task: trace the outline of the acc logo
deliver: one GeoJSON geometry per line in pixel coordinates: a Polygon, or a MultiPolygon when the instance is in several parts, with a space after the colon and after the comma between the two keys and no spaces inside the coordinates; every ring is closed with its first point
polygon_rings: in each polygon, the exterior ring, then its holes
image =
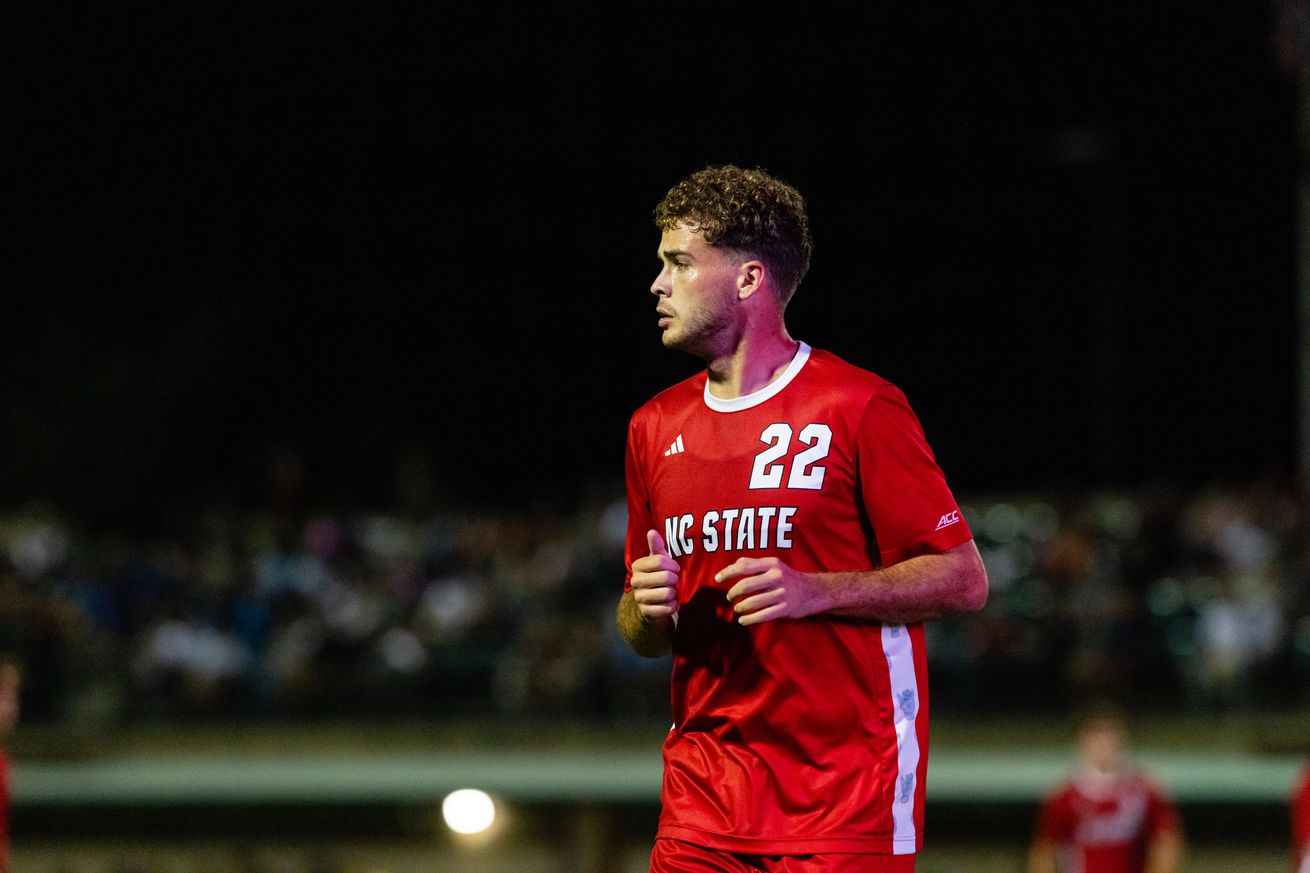
{"type": "Polygon", "coordinates": [[[935,530],[940,530],[946,527],[957,523],[961,520],[959,511],[956,510],[942,516],[935,530]]]}

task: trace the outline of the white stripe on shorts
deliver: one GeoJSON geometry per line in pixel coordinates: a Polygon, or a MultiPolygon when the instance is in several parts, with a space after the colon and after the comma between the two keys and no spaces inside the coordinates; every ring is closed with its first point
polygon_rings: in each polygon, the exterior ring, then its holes
{"type": "Polygon", "coordinates": [[[920,751],[915,727],[919,704],[919,693],[914,663],[914,650],[910,634],[903,624],[882,627],[882,646],[888,664],[898,750],[898,774],[893,800],[893,854],[913,854],[916,849],[915,802],[917,771],[920,758],[920,751]]]}

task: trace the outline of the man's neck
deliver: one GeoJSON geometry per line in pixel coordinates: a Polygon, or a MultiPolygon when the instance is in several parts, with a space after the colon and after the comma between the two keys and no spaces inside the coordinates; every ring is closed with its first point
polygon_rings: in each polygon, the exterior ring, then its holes
{"type": "Polygon", "coordinates": [[[763,388],[783,373],[796,354],[799,344],[789,336],[784,325],[778,325],[776,329],[742,336],[727,353],[707,359],[709,394],[720,399],[732,399],[753,393],[763,388]]]}

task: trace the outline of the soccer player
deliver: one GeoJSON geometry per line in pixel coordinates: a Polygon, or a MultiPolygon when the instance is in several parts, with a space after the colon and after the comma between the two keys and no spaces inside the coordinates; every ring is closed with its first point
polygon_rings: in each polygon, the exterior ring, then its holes
{"type": "MultiPolygon", "coordinates": [[[[21,671],[17,661],[10,657],[0,655],[0,742],[4,741],[16,726],[19,717],[21,680],[21,671]]],[[[0,745],[0,873],[7,873],[10,869],[10,846],[8,824],[10,800],[7,753],[4,747],[0,745]]]]}
{"type": "Polygon", "coordinates": [[[1079,765],[1074,774],[1043,800],[1035,838],[1028,857],[1028,873],[1056,873],[1057,869],[1073,873],[1172,873],[1179,867],[1183,845],[1180,818],[1170,798],[1131,764],[1127,754],[1128,733],[1124,719],[1112,708],[1103,705],[1085,716],[1078,731],[1079,765]]]}
{"type": "Polygon", "coordinates": [[[664,744],[662,812],[650,865],[653,873],[762,870],[778,873],[905,873],[923,844],[923,807],[928,745],[928,705],[923,620],[983,607],[987,594],[987,576],[974,541],[905,397],[894,384],[791,337],[783,322],[787,303],[808,269],[812,243],[803,199],[795,189],[761,171],[721,165],[696,172],[672,188],[656,209],[661,269],[651,288],[664,346],[703,358],[707,369],[649,400],[631,419],[627,442],[627,583],[616,614],[620,631],[636,652],[654,657],[672,651],[671,699],[674,724],[664,744]]]}
{"type": "Polygon", "coordinates": [[[1296,873],[1310,873],[1310,764],[1306,764],[1301,773],[1291,799],[1291,810],[1294,862],[1293,866],[1296,873]]]}

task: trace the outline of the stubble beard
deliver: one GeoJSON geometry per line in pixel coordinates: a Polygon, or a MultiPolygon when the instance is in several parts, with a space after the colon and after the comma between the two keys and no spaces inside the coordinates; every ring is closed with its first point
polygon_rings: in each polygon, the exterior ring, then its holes
{"type": "Polygon", "coordinates": [[[675,318],[673,324],[663,330],[661,340],[666,348],[685,352],[706,360],[718,357],[722,352],[720,346],[724,344],[723,338],[730,335],[733,322],[731,314],[725,311],[702,311],[693,316],[675,318]]]}

